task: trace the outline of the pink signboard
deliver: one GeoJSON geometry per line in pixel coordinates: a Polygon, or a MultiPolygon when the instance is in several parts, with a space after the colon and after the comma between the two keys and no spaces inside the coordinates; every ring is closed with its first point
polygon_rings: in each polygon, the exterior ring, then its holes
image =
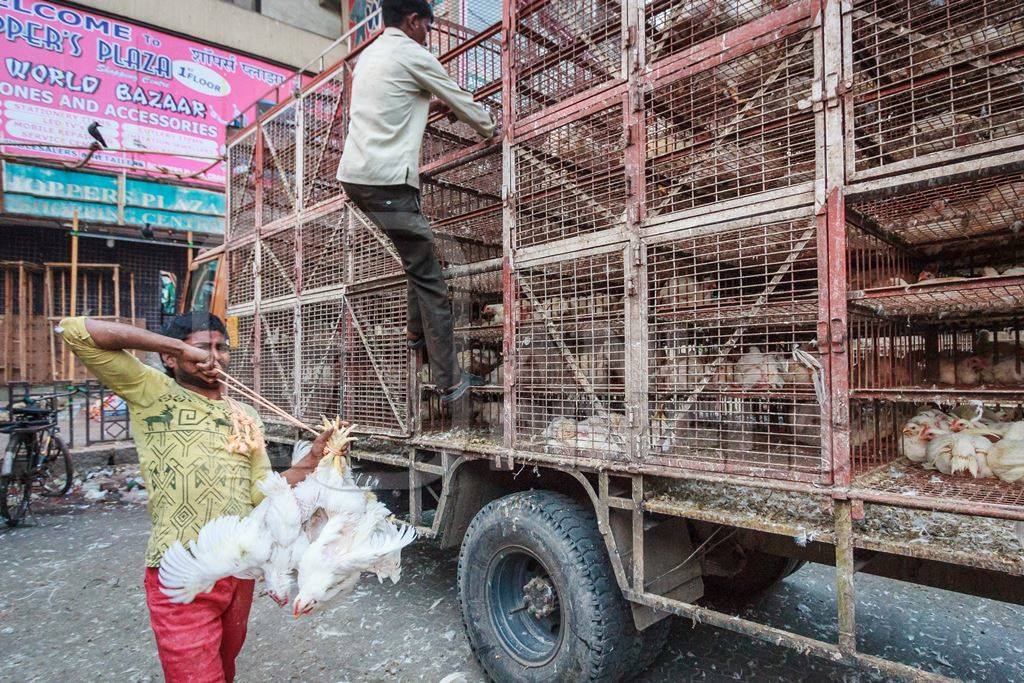
{"type": "MultiPolygon", "coordinates": [[[[9,155],[78,161],[94,139],[88,130],[95,121],[109,151],[97,151],[89,165],[121,169],[134,174],[162,173],[191,174],[201,170],[224,153],[226,127],[254,102],[290,75],[286,69],[189,40],[51,2],[28,0],[0,0],[0,144],[9,155]]],[[[225,179],[224,164],[219,164],[195,180],[221,186],[225,179]]]]}

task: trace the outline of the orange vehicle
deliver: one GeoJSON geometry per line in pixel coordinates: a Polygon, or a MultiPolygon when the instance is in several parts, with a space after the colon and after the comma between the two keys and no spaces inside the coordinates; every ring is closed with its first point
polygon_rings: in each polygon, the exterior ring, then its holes
{"type": "Polygon", "coordinates": [[[224,247],[221,245],[202,252],[192,260],[187,273],[183,289],[184,295],[178,299],[179,314],[195,310],[208,311],[223,318],[226,311],[227,285],[227,268],[224,258],[224,247]]]}
{"type": "Polygon", "coordinates": [[[224,256],[224,245],[201,252],[199,256],[192,260],[187,273],[183,289],[183,294],[178,301],[179,314],[197,310],[210,312],[224,320],[231,339],[236,338],[237,319],[226,316],[226,308],[228,284],[227,262],[224,256]]]}

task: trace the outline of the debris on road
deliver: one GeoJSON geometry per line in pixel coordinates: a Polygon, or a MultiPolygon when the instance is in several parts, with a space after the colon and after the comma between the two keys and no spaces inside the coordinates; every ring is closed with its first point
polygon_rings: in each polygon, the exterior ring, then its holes
{"type": "Polygon", "coordinates": [[[89,503],[118,503],[130,505],[145,505],[148,501],[148,494],[138,464],[97,467],[87,471],[80,477],[76,477],[73,487],[69,494],[72,499],[79,498],[89,503]]]}

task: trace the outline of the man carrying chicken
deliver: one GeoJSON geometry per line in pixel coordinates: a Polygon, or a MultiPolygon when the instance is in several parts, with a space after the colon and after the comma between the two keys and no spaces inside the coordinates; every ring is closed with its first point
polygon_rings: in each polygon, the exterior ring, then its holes
{"type": "MultiPolygon", "coordinates": [[[[229,363],[229,344],[224,324],[215,316],[194,312],[171,319],[161,335],[119,323],[83,318],[64,319],[59,326],[64,341],[93,374],[127,403],[141,470],[149,495],[148,507],[153,525],[146,552],[145,586],[152,627],[166,681],[230,681],[234,678],[236,658],[244,642],[253,592],[253,581],[227,577],[189,604],[174,604],[160,590],[158,569],[163,552],[176,540],[185,544],[195,539],[206,521],[225,515],[247,515],[262,497],[257,484],[272,469],[262,439],[262,422],[253,407],[225,398],[217,373],[229,363]],[[141,363],[129,350],[159,353],[165,373],[141,363]],[[258,426],[259,436],[240,439],[234,428],[239,418],[258,426]]],[[[331,430],[324,430],[307,456],[282,475],[294,487],[316,468],[331,430]]]]}
{"type": "Polygon", "coordinates": [[[349,127],[337,176],[350,199],[390,238],[401,257],[408,281],[408,338],[411,349],[426,348],[431,368],[445,403],[451,403],[462,397],[470,386],[484,384],[483,378],[460,369],[453,338],[453,318],[441,267],[434,250],[433,234],[421,211],[419,187],[419,162],[423,136],[430,113],[446,113],[468,124],[484,139],[492,138],[496,126],[488,110],[454,82],[437,59],[424,47],[434,17],[428,0],[382,0],[384,32],[360,54],[353,74],[349,127]]]}

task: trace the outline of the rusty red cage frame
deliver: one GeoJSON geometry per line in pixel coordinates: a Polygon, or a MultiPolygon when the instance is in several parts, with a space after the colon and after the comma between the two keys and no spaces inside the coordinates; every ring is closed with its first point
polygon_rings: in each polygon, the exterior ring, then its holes
{"type": "MultiPolygon", "coordinates": [[[[996,163],[1017,141],[1012,127],[1019,109],[1011,96],[992,99],[988,144],[931,128],[908,142],[908,159],[892,158],[897,133],[880,132],[887,152],[875,154],[860,142],[882,104],[900,97],[936,100],[937,74],[960,79],[992,93],[1015,63],[1019,18],[1005,2],[988,0],[968,28],[947,29],[965,11],[962,0],[948,3],[946,11],[906,9],[886,0],[860,0],[834,16],[820,0],[716,3],[589,3],[569,13],[561,1],[506,2],[504,21],[477,33],[442,19],[433,30],[429,46],[458,81],[470,89],[505,128],[504,151],[476,140],[467,126],[432,119],[424,139],[423,211],[435,227],[459,322],[459,350],[467,363],[493,366],[496,328],[479,317],[485,307],[503,303],[505,371],[474,393],[474,415],[504,396],[506,448],[551,450],[542,437],[558,419],[624,422],[624,447],[596,449],[624,463],[644,462],[683,474],[693,469],[844,486],[852,483],[866,438],[860,401],[930,399],[951,394],[922,386],[943,362],[922,357],[974,353],[921,341],[944,333],[918,329],[929,317],[1014,316],[1024,299],[1022,276],[1000,274],[977,281],[914,282],[929,263],[927,251],[969,231],[976,242],[997,241],[1021,197],[1020,170],[996,163]],[[578,322],[610,304],[591,305],[587,289],[617,290],[616,332],[582,341],[578,322]],[[872,175],[892,169],[928,188],[873,199],[872,175]],[[619,250],[621,265],[601,283],[571,265],[619,250]],[[884,87],[867,75],[885,55],[899,84],[884,87]],[[523,311],[536,305],[573,311],[567,320],[544,321],[523,311]],[[525,341],[546,334],[554,356],[538,364],[525,341]],[[798,382],[769,379],[762,389],[743,386],[751,374],[775,377],[790,371],[798,382]],[[977,157],[942,170],[951,148],[977,157]],[[714,295],[702,307],[690,305],[712,278],[714,295]],[[997,18],[1004,23],[983,41],[976,33],[997,18]],[[569,356],[568,372],[551,374],[553,360],[569,356]],[[736,423],[718,421],[717,440],[705,425],[728,413],[736,423]],[[759,235],[757,254],[741,235],[759,235]],[[917,321],[896,333],[893,319],[917,321]],[[690,450],[669,443],[692,435],[690,450]],[[954,55],[935,56],[944,44],[954,55]]],[[[344,137],[347,84],[356,53],[267,114],[232,145],[231,266],[258,274],[253,281],[232,283],[232,306],[293,304],[297,337],[303,336],[302,311],[308,292],[318,301],[401,284],[401,269],[384,236],[347,204],[333,175],[344,137]]],[[[417,372],[386,343],[376,364],[408,368],[408,387],[392,386],[380,407],[391,413],[394,433],[444,432],[450,425],[441,415],[429,371],[417,372]]],[[[258,315],[252,324],[260,355],[273,354],[258,315]]],[[[389,383],[380,370],[350,373],[350,381],[389,383]]],[[[1009,390],[972,390],[972,399],[1008,400],[1009,390]]],[[[957,266],[987,264],[983,248],[957,266]]],[[[922,124],[886,118],[893,132],[922,124]]],[[[974,511],[970,499],[942,503],[974,511]]],[[[263,385],[269,378],[256,363],[254,380],[263,385]]]]}
{"type": "MultiPolygon", "coordinates": [[[[423,145],[422,207],[434,230],[456,317],[456,342],[463,365],[486,369],[488,384],[470,391],[470,430],[454,429],[427,368],[404,348],[405,282],[387,238],[346,201],[334,176],[346,131],[347,87],[360,46],[230,145],[228,257],[232,268],[231,311],[239,317],[240,376],[307,420],[339,411],[367,432],[398,437],[408,446],[411,483],[438,466],[419,462],[418,449],[520,462],[589,469],[614,508],[666,512],[637,479],[647,475],[832,498],[841,632],[838,649],[802,638],[797,645],[879,666],[881,661],[858,653],[853,633],[853,523],[870,503],[1024,521],[1024,484],[928,471],[904,456],[902,429],[923,403],[961,412],[972,406],[1019,416],[1024,402],[1023,345],[1024,249],[1016,238],[1024,226],[1024,96],[1018,72],[1024,52],[1024,7],[1009,0],[910,2],[902,0],[644,0],[505,0],[502,21],[479,32],[439,20],[429,45],[451,74],[490,110],[503,129],[501,143],[477,141],[468,126],[431,119],[423,145]],[[612,493],[615,477],[632,478],[632,493],[612,493]],[[1002,367],[1000,379],[978,382],[982,367],[1002,367]],[[289,349],[280,330],[291,331],[292,363],[275,358],[289,349]]],[[[777,635],[648,593],[641,562],[633,567],[631,599],[774,639],[777,635]]]]}

